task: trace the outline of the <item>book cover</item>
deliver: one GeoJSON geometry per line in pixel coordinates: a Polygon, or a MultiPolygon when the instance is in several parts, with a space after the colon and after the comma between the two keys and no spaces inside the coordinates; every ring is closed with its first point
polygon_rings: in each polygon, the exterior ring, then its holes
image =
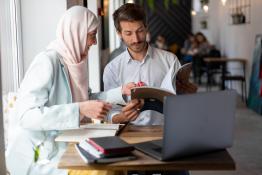
{"type": "Polygon", "coordinates": [[[75,144],[75,147],[80,156],[85,163],[90,164],[99,163],[97,164],[110,163],[122,161],[135,160],[136,158],[136,156],[131,153],[128,155],[116,157],[106,158],[97,158],[93,156],[93,155],[89,153],[79,146],[79,144],[75,144]]]}
{"type": "Polygon", "coordinates": [[[100,151],[90,144],[87,140],[84,140],[80,142],[79,145],[79,146],[92,155],[97,158],[105,158],[114,157],[123,156],[131,153],[129,152],[131,151],[125,152],[114,152],[105,154],[100,151]]]}
{"type": "Polygon", "coordinates": [[[190,77],[190,74],[192,70],[192,63],[188,63],[181,66],[181,67],[176,74],[175,80],[176,86],[176,92],[179,96],[179,94],[184,94],[195,93],[197,90],[197,85],[189,81],[190,77]]]}
{"type": "Polygon", "coordinates": [[[89,138],[87,139],[88,143],[104,154],[123,153],[121,154],[130,152],[134,150],[134,147],[123,140],[117,136],[112,136],[108,137],[104,137],[94,138],[89,138]]]}

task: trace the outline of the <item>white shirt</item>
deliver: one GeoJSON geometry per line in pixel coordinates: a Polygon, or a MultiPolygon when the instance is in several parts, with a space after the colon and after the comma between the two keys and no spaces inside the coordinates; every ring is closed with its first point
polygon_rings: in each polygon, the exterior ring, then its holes
{"type": "MultiPolygon", "coordinates": [[[[180,64],[176,56],[170,52],[159,49],[149,46],[148,47],[147,53],[145,57],[141,62],[133,59],[127,50],[118,56],[105,67],[103,78],[104,84],[104,89],[107,90],[118,87],[131,82],[135,82],[136,83],[140,81],[144,82],[147,86],[160,87],[162,81],[169,70],[174,63],[175,65],[175,71],[180,68],[180,64]]],[[[155,111],[143,111],[136,120],[131,123],[139,125],[159,125],[163,124],[163,115],[155,111]]],[[[113,116],[118,113],[120,113],[120,109],[114,108],[109,115],[107,119],[111,121],[113,116]]]]}

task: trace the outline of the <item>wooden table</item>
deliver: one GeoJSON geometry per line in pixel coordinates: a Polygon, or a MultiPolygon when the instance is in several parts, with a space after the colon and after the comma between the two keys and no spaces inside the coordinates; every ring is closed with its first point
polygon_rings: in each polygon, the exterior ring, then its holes
{"type": "Polygon", "coordinates": [[[208,86],[211,80],[210,79],[210,68],[212,64],[220,64],[222,67],[221,75],[222,74],[221,78],[222,80],[221,85],[221,89],[224,90],[225,88],[225,76],[227,71],[226,68],[227,63],[232,62],[238,62],[242,64],[243,68],[243,76],[245,76],[245,67],[247,60],[242,58],[234,58],[218,57],[213,58],[206,57],[208,58],[204,58],[204,62],[206,63],[207,67],[207,88],[208,90],[208,86]]]}
{"type": "MultiPolygon", "coordinates": [[[[63,169],[91,170],[112,170],[116,171],[131,170],[235,170],[235,164],[233,160],[226,150],[193,157],[171,161],[166,162],[160,161],[146,155],[136,150],[133,153],[137,156],[137,160],[129,161],[117,162],[117,163],[89,165],[85,164],[81,158],[76,151],[73,144],[69,144],[68,148],[62,157],[59,163],[58,168],[63,169]]],[[[149,126],[145,127],[137,126],[128,126],[119,137],[130,143],[136,143],[149,140],[156,140],[162,138],[162,126],[149,126]]]]}

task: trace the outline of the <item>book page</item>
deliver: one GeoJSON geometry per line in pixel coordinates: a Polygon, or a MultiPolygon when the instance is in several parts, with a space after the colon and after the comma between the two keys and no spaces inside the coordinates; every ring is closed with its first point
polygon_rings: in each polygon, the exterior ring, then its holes
{"type": "Polygon", "coordinates": [[[183,65],[177,70],[175,70],[175,64],[171,67],[166,75],[163,80],[161,84],[161,88],[167,89],[175,94],[176,94],[176,81],[179,80],[181,82],[185,83],[189,81],[190,73],[192,69],[192,63],[188,63],[183,65]]]}
{"type": "Polygon", "coordinates": [[[81,128],[83,129],[78,129],[66,130],[64,131],[59,135],[55,138],[55,141],[66,142],[76,142],[78,143],[88,138],[95,137],[96,137],[115,136],[117,131],[116,129],[91,129],[81,128]]]}
{"type": "Polygon", "coordinates": [[[172,67],[171,67],[166,75],[163,80],[160,87],[168,90],[175,94],[176,94],[176,89],[174,85],[172,84],[174,84],[173,81],[176,82],[174,81],[175,75],[176,73],[174,69],[175,67],[175,62],[172,67]]]}
{"type": "Polygon", "coordinates": [[[122,124],[102,124],[88,123],[89,124],[80,125],[80,128],[84,128],[95,129],[109,129],[118,130],[122,124]]]}

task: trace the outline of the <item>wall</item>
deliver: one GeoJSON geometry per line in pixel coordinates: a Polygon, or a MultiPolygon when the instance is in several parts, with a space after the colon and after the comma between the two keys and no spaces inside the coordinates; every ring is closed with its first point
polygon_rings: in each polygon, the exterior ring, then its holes
{"type": "Polygon", "coordinates": [[[22,30],[22,38],[24,66],[24,70],[28,70],[27,69],[33,59],[39,52],[43,51],[50,42],[55,39],[55,33],[57,24],[59,19],[66,9],[66,0],[44,0],[46,1],[38,0],[23,0],[21,4],[21,8],[22,30]]]}
{"type": "MultiPolygon", "coordinates": [[[[249,86],[249,79],[251,70],[252,60],[252,53],[254,48],[255,42],[255,38],[256,34],[262,33],[262,12],[261,14],[262,0],[251,0],[251,24],[235,25],[230,25],[228,22],[228,18],[230,18],[227,13],[228,7],[222,5],[220,0],[210,0],[209,9],[207,16],[208,20],[208,29],[203,31],[207,36],[211,43],[216,45],[221,51],[222,55],[229,57],[239,57],[247,59],[248,62],[247,67],[247,83],[249,86]]],[[[195,32],[201,30],[199,24],[200,16],[198,13],[193,19],[193,31],[195,32]]],[[[235,84],[235,88],[239,90],[239,84],[235,84]]]]}
{"type": "MultiPolygon", "coordinates": [[[[50,42],[55,39],[56,27],[60,17],[66,10],[67,0],[47,0],[43,1],[39,0],[24,0],[21,4],[22,33],[24,68],[25,72],[34,58],[39,52],[43,51],[50,42]]],[[[98,44],[90,49],[89,55],[93,55],[89,61],[89,66],[90,88],[95,92],[100,91],[100,81],[98,81],[100,78],[100,56],[99,51],[100,41],[98,36],[98,44]]],[[[97,13],[97,1],[92,0],[88,0],[88,6],[93,12],[97,13]]]]}

